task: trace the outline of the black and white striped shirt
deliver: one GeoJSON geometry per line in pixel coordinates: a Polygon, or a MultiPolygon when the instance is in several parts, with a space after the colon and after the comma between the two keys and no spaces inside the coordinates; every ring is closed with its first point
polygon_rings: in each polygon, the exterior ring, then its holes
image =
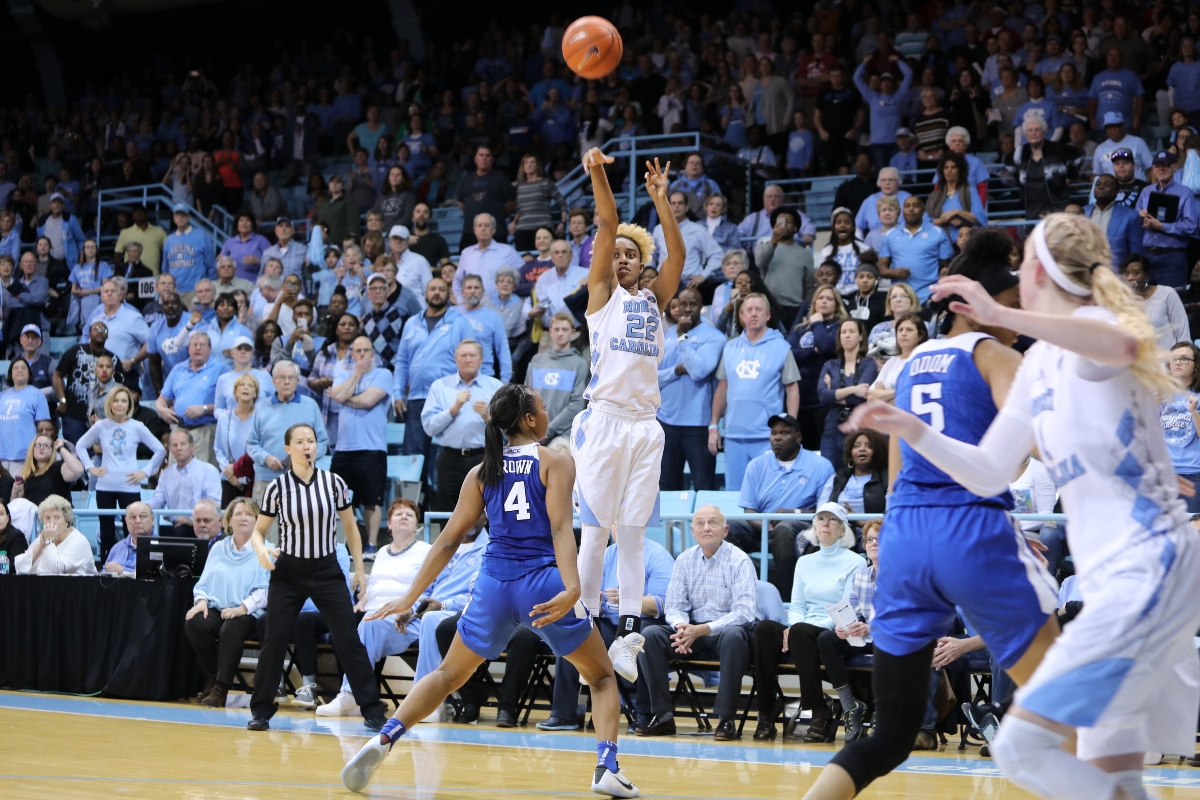
{"type": "Polygon", "coordinates": [[[336,540],[336,525],[339,511],[351,506],[349,489],[341,477],[325,470],[315,469],[310,481],[305,483],[291,469],[269,483],[264,493],[261,513],[278,519],[280,531],[280,551],[299,558],[319,558],[334,552],[336,540]]]}

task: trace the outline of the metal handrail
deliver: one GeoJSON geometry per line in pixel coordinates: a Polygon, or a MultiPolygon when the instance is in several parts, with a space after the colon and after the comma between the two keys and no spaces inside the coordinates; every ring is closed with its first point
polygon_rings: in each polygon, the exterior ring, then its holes
{"type": "MultiPolygon", "coordinates": [[[[795,513],[781,514],[759,513],[724,514],[727,521],[757,521],[761,522],[760,551],[756,554],[759,559],[760,579],[766,581],[768,576],[769,536],[769,521],[790,521],[811,522],[815,517],[816,513],[795,513]]],[[[669,531],[674,523],[682,523],[681,544],[686,540],[693,513],[684,514],[660,515],[660,521],[669,531]]],[[[1066,523],[1067,517],[1063,514],[1011,514],[1018,521],[1032,521],[1066,523]]],[[[431,511],[424,514],[423,529],[425,542],[431,542],[431,523],[435,520],[446,520],[452,516],[452,512],[439,512],[431,511]]],[[[848,519],[852,522],[861,522],[884,519],[884,514],[848,514],[848,519]]],[[[680,553],[674,548],[675,538],[672,531],[669,550],[674,557],[680,553]]],[[[578,522],[579,516],[575,515],[573,519],[578,522]]]]}
{"type": "MultiPolygon", "coordinates": [[[[101,230],[105,205],[116,208],[125,208],[142,205],[166,206],[169,210],[179,203],[177,196],[166,186],[160,183],[153,183],[144,185],[100,190],[97,200],[97,231],[101,230]]],[[[214,206],[214,211],[220,224],[210,220],[192,205],[186,205],[193,225],[208,233],[214,243],[214,250],[219,251],[234,230],[234,216],[220,206],[214,206]]]]}

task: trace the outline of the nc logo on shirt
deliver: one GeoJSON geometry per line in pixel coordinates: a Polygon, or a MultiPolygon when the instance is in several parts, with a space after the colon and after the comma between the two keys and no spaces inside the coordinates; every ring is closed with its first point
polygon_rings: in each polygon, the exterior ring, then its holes
{"type": "Polygon", "coordinates": [[[929,234],[924,232],[920,234],[920,238],[925,239],[927,239],[929,234]]]}
{"type": "Polygon", "coordinates": [[[544,378],[545,385],[550,387],[557,386],[560,381],[560,376],[558,372],[548,372],[544,378]]]}
{"type": "Polygon", "coordinates": [[[762,363],[758,360],[742,360],[735,366],[735,372],[739,378],[749,380],[757,379],[759,376],[759,370],[762,363]]]}

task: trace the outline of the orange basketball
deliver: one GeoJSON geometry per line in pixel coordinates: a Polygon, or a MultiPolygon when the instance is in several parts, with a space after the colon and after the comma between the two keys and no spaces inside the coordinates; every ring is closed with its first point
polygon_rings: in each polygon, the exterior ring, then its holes
{"type": "Polygon", "coordinates": [[[564,33],[562,44],[563,57],[568,67],[577,74],[586,79],[601,79],[616,69],[622,59],[623,45],[621,37],[614,25],[604,18],[596,16],[586,16],[577,19],[568,26],[564,33]]]}

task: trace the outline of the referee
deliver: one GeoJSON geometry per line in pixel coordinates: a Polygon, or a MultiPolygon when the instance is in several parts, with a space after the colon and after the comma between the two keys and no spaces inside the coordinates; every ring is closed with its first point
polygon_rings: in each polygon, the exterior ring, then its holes
{"type": "Polygon", "coordinates": [[[272,573],[269,585],[267,631],[257,666],[248,730],[269,730],[269,721],[275,712],[275,696],[283,671],[283,662],[295,622],[306,599],[311,597],[329,628],[337,655],[368,728],[377,732],[385,724],[385,707],[379,698],[374,669],[360,640],[344,574],[335,557],[336,520],[341,519],[354,565],[353,589],[365,592],[367,585],[362,558],[362,544],[345,482],[337,475],[315,468],[314,461],[318,447],[315,430],[304,422],[287,428],[283,445],[292,467],[270,483],[264,491],[262,509],[251,540],[260,564],[272,573]],[[263,539],[266,531],[277,519],[280,532],[280,548],[269,548],[263,539]]]}

